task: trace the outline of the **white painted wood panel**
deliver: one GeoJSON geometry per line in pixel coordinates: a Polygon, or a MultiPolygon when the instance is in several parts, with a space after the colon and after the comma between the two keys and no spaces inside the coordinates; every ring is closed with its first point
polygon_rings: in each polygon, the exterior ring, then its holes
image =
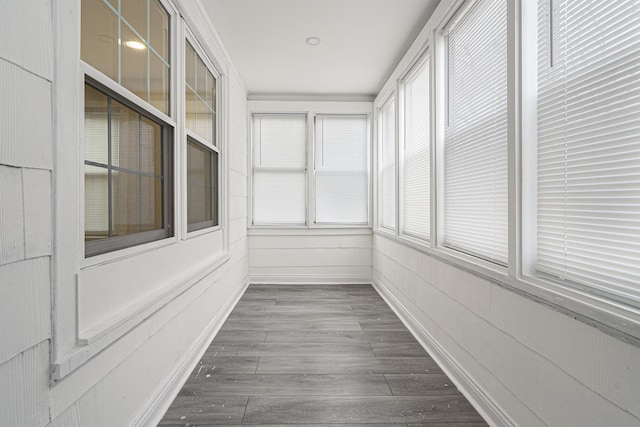
{"type": "Polygon", "coordinates": [[[52,241],[52,223],[51,174],[49,170],[22,169],[23,179],[24,206],[25,249],[27,258],[31,258],[48,255],[51,255],[52,241]]]}
{"type": "Polygon", "coordinates": [[[24,210],[22,184],[22,173],[20,168],[10,167],[0,165],[0,265],[17,261],[25,258],[24,225],[24,210]]]}
{"type": "Polygon", "coordinates": [[[0,58],[4,58],[9,61],[32,73],[49,80],[53,80],[53,35],[51,17],[51,0],[23,0],[21,1],[3,1],[0,17],[0,58]]]}
{"type": "Polygon", "coordinates": [[[28,349],[6,362],[0,365],[0,426],[24,427],[45,426],[49,421],[48,398],[48,375],[49,345],[48,341],[43,341],[28,349]]]}
{"type": "Polygon", "coordinates": [[[281,249],[252,249],[250,246],[249,253],[249,257],[251,266],[259,267],[280,266],[306,266],[310,267],[323,266],[346,266],[350,265],[365,266],[371,265],[371,250],[364,248],[350,248],[346,249],[330,248],[281,249]]]}
{"type": "MultiPolygon", "coordinates": [[[[5,60],[0,57],[0,114],[0,164],[46,169],[52,169],[52,118],[51,83],[5,60]]],[[[5,3],[3,2],[2,16],[6,17],[4,9],[5,3]]],[[[22,26],[31,28],[31,23],[22,26]]]]}
{"type": "Polygon", "coordinates": [[[161,295],[171,288],[176,287],[217,261],[222,255],[222,233],[209,233],[198,237],[112,262],[100,264],[81,270],[78,283],[78,317],[80,337],[87,338],[116,324],[142,308],[156,295],[161,295]]]}
{"type": "Polygon", "coordinates": [[[0,266],[0,365],[23,351],[51,337],[50,312],[50,259],[45,257],[0,266]]]}

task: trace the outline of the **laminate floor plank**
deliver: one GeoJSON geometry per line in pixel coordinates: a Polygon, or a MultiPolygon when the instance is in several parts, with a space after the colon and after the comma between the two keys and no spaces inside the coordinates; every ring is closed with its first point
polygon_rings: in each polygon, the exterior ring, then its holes
{"type": "Polygon", "coordinates": [[[255,330],[232,331],[220,330],[212,342],[217,344],[230,343],[254,343],[265,342],[267,334],[267,331],[253,331],[255,330]]]}
{"type": "Polygon", "coordinates": [[[455,386],[444,373],[433,373],[421,374],[413,373],[411,374],[386,374],[384,375],[392,391],[393,395],[403,396],[414,395],[446,395],[450,394],[459,395],[460,393],[455,386]]]}
{"type": "Polygon", "coordinates": [[[243,416],[248,402],[248,397],[235,396],[231,397],[223,397],[177,396],[169,409],[159,424],[161,426],[169,425],[179,423],[183,425],[204,424],[225,424],[242,423],[243,416]]]}
{"type": "Polygon", "coordinates": [[[265,356],[260,358],[256,374],[286,374],[290,373],[307,374],[404,374],[441,373],[442,371],[434,360],[429,357],[345,357],[308,356],[293,357],[265,356]]]}
{"type": "Polygon", "coordinates": [[[428,422],[459,422],[482,421],[482,419],[470,404],[463,398],[455,396],[307,396],[289,397],[259,396],[250,397],[242,423],[255,422],[277,424],[286,424],[303,420],[307,423],[397,423],[401,420],[405,423],[428,422]]]}
{"type": "Polygon", "coordinates": [[[399,319],[393,320],[363,320],[358,322],[360,326],[363,331],[407,331],[406,327],[399,319]]]}
{"type": "Polygon", "coordinates": [[[370,343],[372,349],[376,357],[404,357],[427,356],[428,354],[420,344],[416,342],[412,343],[390,343],[382,342],[370,343]]]}
{"type": "Polygon", "coordinates": [[[374,321],[376,320],[399,321],[398,317],[394,313],[374,314],[357,314],[353,312],[333,313],[318,313],[314,312],[308,313],[301,312],[297,313],[272,313],[271,320],[278,321],[285,321],[294,322],[306,320],[311,321],[329,320],[334,321],[374,321]]]}
{"type": "Polygon", "coordinates": [[[223,326],[220,331],[267,331],[271,332],[290,331],[308,331],[312,330],[331,331],[339,331],[362,332],[361,322],[353,320],[349,321],[325,321],[321,320],[311,321],[300,321],[296,322],[288,321],[271,321],[267,322],[258,320],[251,320],[243,321],[238,319],[223,326]]]}
{"type": "Polygon", "coordinates": [[[185,396],[253,396],[263,395],[272,396],[330,396],[353,395],[390,396],[391,391],[383,375],[361,375],[328,374],[318,375],[296,374],[258,374],[254,375],[240,374],[222,374],[220,375],[209,375],[191,379],[183,387],[178,395],[185,396]]]}
{"type": "Polygon", "coordinates": [[[325,343],[279,343],[225,344],[217,344],[213,342],[209,349],[221,355],[250,356],[289,356],[312,355],[337,356],[375,356],[368,343],[332,343],[330,346],[325,343]]]}
{"type": "Polygon", "coordinates": [[[352,284],[332,285],[264,285],[250,285],[190,375],[159,425],[163,427],[230,426],[251,425],[264,427],[287,426],[315,427],[384,426],[478,427],[487,425],[371,285],[352,284]]]}
{"type": "Polygon", "coordinates": [[[225,356],[221,356],[213,352],[207,351],[203,356],[192,372],[191,376],[196,378],[201,375],[205,375],[216,373],[255,373],[260,359],[259,357],[225,356]]]}
{"type": "Polygon", "coordinates": [[[363,332],[341,331],[268,331],[265,342],[270,343],[282,342],[313,343],[364,342],[413,343],[417,342],[413,336],[407,331],[385,331],[363,332]]]}

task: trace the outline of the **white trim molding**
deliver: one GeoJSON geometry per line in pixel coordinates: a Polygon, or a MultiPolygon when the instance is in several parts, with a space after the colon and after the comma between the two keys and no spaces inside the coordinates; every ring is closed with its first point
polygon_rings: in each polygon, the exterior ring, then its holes
{"type": "Polygon", "coordinates": [[[154,427],[159,423],[195,367],[221,328],[249,285],[249,281],[245,280],[244,284],[239,287],[211,320],[170,374],[134,421],[132,425],[136,427],[154,427]]]}
{"type": "Polygon", "coordinates": [[[491,426],[511,427],[517,425],[506,413],[495,400],[478,385],[467,372],[437,341],[387,288],[379,281],[374,278],[372,284],[374,288],[391,308],[421,345],[429,354],[471,404],[491,426]]]}

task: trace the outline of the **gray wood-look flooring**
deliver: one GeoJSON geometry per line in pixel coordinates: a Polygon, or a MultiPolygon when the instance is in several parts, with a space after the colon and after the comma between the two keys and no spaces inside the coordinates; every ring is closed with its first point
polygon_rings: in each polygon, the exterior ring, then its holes
{"type": "Polygon", "coordinates": [[[160,423],[164,426],[258,425],[262,426],[291,425],[328,426],[337,427],[350,425],[383,426],[481,427],[487,425],[371,286],[349,285],[251,285],[243,296],[194,370],[160,423]]]}

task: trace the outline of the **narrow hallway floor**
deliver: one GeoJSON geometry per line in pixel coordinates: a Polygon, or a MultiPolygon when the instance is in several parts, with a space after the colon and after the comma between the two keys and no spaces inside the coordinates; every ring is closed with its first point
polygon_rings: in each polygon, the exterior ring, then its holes
{"type": "Polygon", "coordinates": [[[250,285],[198,364],[161,421],[159,426],[268,425],[382,425],[456,427],[478,427],[487,425],[475,410],[419,344],[371,285],[346,284],[342,285],[250,285]]]}

